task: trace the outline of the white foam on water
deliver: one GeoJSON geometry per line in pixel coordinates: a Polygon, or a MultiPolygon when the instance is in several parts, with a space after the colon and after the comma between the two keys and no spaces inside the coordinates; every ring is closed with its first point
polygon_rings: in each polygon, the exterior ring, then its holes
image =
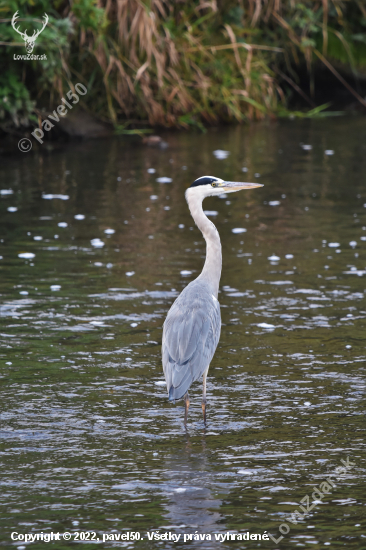
{"type": "Polygon", "coordinates": [[[326,156],[330,156],[334,155],[334,150],[333,150],[327,149],[329,150],[325,150],[324,153],[326,156]]]}
{"type": "Polygon", "coordinates": [[[270,201],[267,203],[271,206],[277,206],[281,204],[280,201],[276,200],[272,200],[274,201],[270,201]]]}
{"type": "Polygon", "coordinates": [[[34,253],[27,252],[18,254],[19,259],[20,258],[27,259],[32,259],[36,256],[35,255],[34,253]]]}
{"type": "Polygon", "coordinates": [[[168,206],[164,206],[164,210],[169,211],[170,209],[170,207],[168,206]]]}
{"type": "Polygon", "coordinates": [[[293,259],[294,258],[293,254],[286,254],[285,257],[287,259],[293,259]]]}
{"type": "Polygon", "coordinates": [[[148,170],[147,168],[147,172],[150,174],[153,174],[157,171],[153,168],[149,168],[148,170]]]}
{"type": "Polygon", "coordinates": [[[17,207],[11,206],[7,208],[7,211],[11,212],[15,212],[19,209],[17,207]]]}
{"type": "Polygon", "coordinates": [[[243,167],[242,170],[242,172],[246,172],[244,173],[248,172],[248,168],[247,167],[243,167]]]}
{"type": "Polygon", "coordinates": [[[277,328],[274,325],[266,323],[259,323],[257,326],[261,328],[268,329],[272,329],[277,328]]]}
{"type": "Polygon", "coordinates": [[[35,236],[32,238],[36,241],[42,241],[43,239],[43,237],[41,236],[35,236]]]}
{"type": "Polygon", "coordinates": [[[353,241],[349,242],[349,245],[353,248],[355,248],[357,246],[357,242],[356,241],[353,241]]]}
{"type": "Polygon", "coordinates": [[[90,241],[93,247],[97,248],[101,248],[105,246],[105,243],[98,238],[95,238],[90,241]]]}
{"type": "Polygon", "coordinates": [[[61,285],[55,284],[51,285],[50,284],[50,289],[53,291],[57,291],[61,289],[61,285]]]}
{"type": "Polygon", "coordinates": [[[309,151],[312,150],[313,146],[308,144],[301,144],[301,148],[305,151],[309,151]]]}
{"type": "Polygon", "coordinates": [[[134,322],[129,325],[134,328],[138,326],[138,325],[139,324],[134,322]]]}
{"type": "Polygon", "coordinates": [[[172,178],[166,177],[160,177],[155,180],[159,183],[170,183],[174,180],[172,178]]]}
{"type": "Polygon", "coordinates": [[[330,242],[329,244],[328,242],[328,247],[333,248],[338,248],[340,245],[340,243],[334,242],[330,242]]]}
{"type": "Polygon", "coordinates": [[[130,271],[125,273],[127,277],[130,277],[134,275],[135,273],[134,271],[130,271]]]}
{"type": "Polygon", "coordinates": [[[104,230],[104,233],[110,235],[114,234],[115,232],[115,230],[110,228],[108,228],[104,230]]]}
{"type": "Polygon", "coordinates": [[[216,158],[220,160],[223,160],[227,158],[230,154],[230,152],[229,151],[221,150],[218,149],[218,150],[213,151],[213,153],[216,158]]]}
{"type": "Polygon", "coordinates": [[[237,234],[239,234],[247,232],[247,229],[243,228],[233,228],[232,231],[232,233],[237,234]]]}
{"type": "Polygon", "coordinates": [[[43,194],[42,197],[44,199],[50,200],[54,199],[67,200],[69,199],[69,195],[61,194],[43,194]]]}
{"type": "Polygon", "coordinates": [[[216,216],[219,214],[217,213],[219,212],[215,211],[204,210],[204,214],[207,216],[216,216]]]}
{"type": "Polygon", "coordinates": [[[0,195],[6,196],[4,195],[10,195],[14,193],[15,192],[11,189],[1,189],[0,191],[0,195]]]}
{"type": "Polygon", "coordinates": [[[276,262],[274,261],[279,261],[280,259],[280,257],[275,255],[274,253],[273,256],[272,254],[269,258],[268,256],[268,260],[272,261],[276,262]]]}
{"type": "Polygon", "coordinates": [[[183,276],[187,276],[192,275],[192,271],[187,270],[183,270],[179,273],[183,276]]]}
{"type": "Polygon", "coordinates": [[[83,220],[85,219],[85,215],[81,214],[77,214],[73,217],[77,220],[83,220]]]}
{"type": "Polygon", "coordinates": [[[28,291],[22,290],[24,291],[20,291],[19,294],[24,295],[28,295],[29,294],[28,291]]]}
{"type": "Polygon", "coordinates": [[[65,228],[69,225],[65,222],[59,222],[58,225],[58,227],[65,228]]]}
{"type": "Polygon", "coordinates": [[[153,382],[156,384],[154,385],[161,386],[166,386],[166,382],[161,380],[159,381],[153,382]]]}
{"type": "Polygon", "coordinates": [[[150,198],[152,200],[157,200],[158,198],[158,196],[156,195],[151,195],[150,198]]]}
{"type": "Polygon", "coordinates": [[[180,224],[177,226],[181,229],[182,229],[186,226],[184,224],[180,224]]]}

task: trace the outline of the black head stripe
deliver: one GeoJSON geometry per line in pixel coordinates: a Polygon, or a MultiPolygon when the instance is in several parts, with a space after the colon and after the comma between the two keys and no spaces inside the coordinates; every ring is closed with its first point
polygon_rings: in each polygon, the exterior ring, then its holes
{"type": "Polygon", "coordinates": [[[215,181],[217,181],[217,178],[215,177],[208,176],[204,176],[197,179],[192,183],[190,187],[197,187],[197,186],[210,184],[215,181]]]}

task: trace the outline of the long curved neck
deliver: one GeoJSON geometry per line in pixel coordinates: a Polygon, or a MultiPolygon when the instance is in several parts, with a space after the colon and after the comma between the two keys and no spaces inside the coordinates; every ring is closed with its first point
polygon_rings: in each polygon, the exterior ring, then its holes
{"type": "Polygon", "coordinates": [[[205,215],[202,208],[202,203],[204,196],[201,197],[191,194],[188,189],[186,193],[186,199],[192,216],[196,224],[201,231],[206,241],[206,260],[202,272],[198,278],[208,283],[214,296],[217,298],[222,267],[222,249],[219,234],[215,226],[205,215]]]}

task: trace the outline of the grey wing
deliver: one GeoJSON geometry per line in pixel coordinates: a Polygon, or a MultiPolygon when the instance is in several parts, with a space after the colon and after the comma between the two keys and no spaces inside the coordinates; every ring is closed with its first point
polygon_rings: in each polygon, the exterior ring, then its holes
{"type": "Polygon", "coordinates": [[[221,326],[220,307],[218,302],[211,294],[200,297],[196,295],[192,303],[179,297],[170,310],[164,324],[162,345],[163,367],[170,401],[171,400],[179,399],[185,395],[192,383],[200,378],[209,366],[219,341],[221,326]]]}

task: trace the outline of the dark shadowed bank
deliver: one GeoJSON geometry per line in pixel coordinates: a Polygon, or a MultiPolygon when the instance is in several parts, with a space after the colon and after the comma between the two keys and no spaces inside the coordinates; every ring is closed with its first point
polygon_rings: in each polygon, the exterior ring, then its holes
{"type": "Polygon", "coordinates": [[[104,128],[93,131],[88,114],[103,122],[105,132],[140,133],[152,127],[200,128],[221,122],[242,122],[277,116],[322,116],[351,105],[362,110],[366,108],[366,9],[364,1],[314,0],[299,2],[292,0],[191,1],[149,0],[77,0],[73,2],[41,0],[35,3],[30,1],[1,0],[0,37],[0,131],[3,136],[9,133],[24,136],[26,131],[39,127],[55,109],[65,122],[48,127],[47,139],[56,133],[72,134],[101,135],[104,128]],[[33,54],[40,58],[26,60],[18,58],[26,54],[24,32],[29,36],[42,27],[44,13],[48,16],[47,25],[34,43],[33,54]],[[77,109],[72,104],[73,125],[70,109],[64,114],[56,109],[71,97],[80,82],[88,92],[78,96],[77,109]],[[78,118],[82,111],[88,122],[85,129],[78,118]],[[17,23],[12,26],[12,18],[18,10],[17,23]]]}

